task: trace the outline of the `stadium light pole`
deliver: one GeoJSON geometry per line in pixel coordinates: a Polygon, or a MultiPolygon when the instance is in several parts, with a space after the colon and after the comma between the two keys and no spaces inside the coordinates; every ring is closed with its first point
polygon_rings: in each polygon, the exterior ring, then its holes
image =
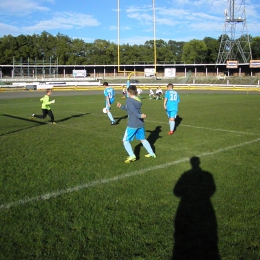
{"type": "Polygon", "coordinates": [[[120,34],[119,30],[120,26],[120,0],[118,0],[118,5],[117,9],[118,13],[118,71],[120,71],[120,59],[119,54],[120,56],[119,52],[120,54],[120,41],[119,43],[120,38],[120,34]]]}
{"type": "Polygon", "coordinates": [[[153,18],[154,24],[153,28],[154,32],[154,62],[155,76],[156,74],[156,67],[157,61],[156,46],[156,23],[155,8],[155,0],[152,0],[153,8],[153,18]]]}

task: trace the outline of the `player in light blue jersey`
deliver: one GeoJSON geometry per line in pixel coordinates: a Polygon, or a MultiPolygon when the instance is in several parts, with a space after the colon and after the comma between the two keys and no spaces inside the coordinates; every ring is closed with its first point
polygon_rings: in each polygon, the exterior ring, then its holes
{"type": "Polygon", "coordinates": [[[178,112],[178,105],[180,101],[180,98],[178,93],[174,90],[173,89],[173,84],[169,83],[167,86],[167,91],[165,92],[164,101],[164,108],[166,111],[169,121],[170,130],[168,133],[168,135],[172,135],[174,132],[175,124],[175,120],[177,116],[178,112]]]}
{"type": "Polygon", "coordinates": [[[130,80],[128,79],[126,83],[126,97],[128,98],[129,97],[128,92],[129,91],[127,91],[130,86],[130,80]]]}
{"type": "Polygon", "coordinates": [[[113,117],[111,111],[110,113],[111,107],[111,105],[114,103],[115,99],[115,92],[113,88],[108,86],[108,82],[104,82],[103,85],[105,88],[104,92],[106,107],[107,114],[111,122],[111,125],[115,125],[116,123],[113,117]]]}

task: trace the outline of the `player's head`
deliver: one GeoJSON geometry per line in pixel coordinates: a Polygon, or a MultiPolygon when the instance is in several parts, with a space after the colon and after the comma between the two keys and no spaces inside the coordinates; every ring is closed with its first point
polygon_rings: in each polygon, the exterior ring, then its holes
{"type": "Polygon", "coordinates": [[[47,95],[51,95],[52,94],[52,90],[51,89],[47,89],[46,92],[47,95]]]}
{"type": "Polygon", "coordinates": [[[103,86],[107,87],[108,86],[108,82],[104,82],[103,85],[103,86]]]}
{"type": "Polygon", "coordinates": [[[174,84],[170,83],[167,85],[167,89],[173,89],[173,85],[174,84]]]}
{"type": "Polygon", "coordinates": [[[137,95],[137,89],[135,85],[130,85],[128,89],[127,90],[130,95],[137,95]]]}

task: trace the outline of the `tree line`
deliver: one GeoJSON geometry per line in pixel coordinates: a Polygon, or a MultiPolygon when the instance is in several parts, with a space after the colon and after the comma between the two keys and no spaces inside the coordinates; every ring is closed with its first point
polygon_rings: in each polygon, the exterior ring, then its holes
{"type": "MultiPolygon", "coordinates": [[[[40,34],[26,35],[22,34],[16,37],[10,35],[6,35],[0,38],[0,65],[9,65],[14,63],[37,63],[41,60],[51,62],[56,62],[63,65],[113,65],[118,63],[118,45],[114,43],[101,39],[97,39],[92,43],[87,43],[80,39],[73,39],[68,36],[59,33],[55,36],[45,31],[40,34]]],[[[156,40],[156,60],[158,64],[168,64],[185,63],[187,64],[196,63],[215,64],[217,59],[222,35],[217,39],[210,37],[206,37],[202,40],[198,40],[194,39],[188,42],[170,40],[166,42],[163,40],[156,40]]],[[[120,64],[154,64],[154,40],[148,40],[144,44],[136,45],[122,44],[119,46],[120,52],[120,64]]],[[[252,56],[253,59],[260,59],[260,37],[250,37],[252,56]]]]}

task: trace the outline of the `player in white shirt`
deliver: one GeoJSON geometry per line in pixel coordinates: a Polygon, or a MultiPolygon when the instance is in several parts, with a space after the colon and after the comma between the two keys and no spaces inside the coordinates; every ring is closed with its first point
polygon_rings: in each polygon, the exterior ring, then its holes
{"type": "Polygon", "coordinates": [[[163,94],[163,92],[161,88],[159,86],[156,90],[156,96],[157,96],[156,100],[161,99],[161,97],[163,94]]]}
{"type": "Polygon", "coordinates": [[[153,90],[151,89],[153,88],[150,88],[149,93],[149,99],[151,100],[155,98],[155,95],[153,90]]]}

